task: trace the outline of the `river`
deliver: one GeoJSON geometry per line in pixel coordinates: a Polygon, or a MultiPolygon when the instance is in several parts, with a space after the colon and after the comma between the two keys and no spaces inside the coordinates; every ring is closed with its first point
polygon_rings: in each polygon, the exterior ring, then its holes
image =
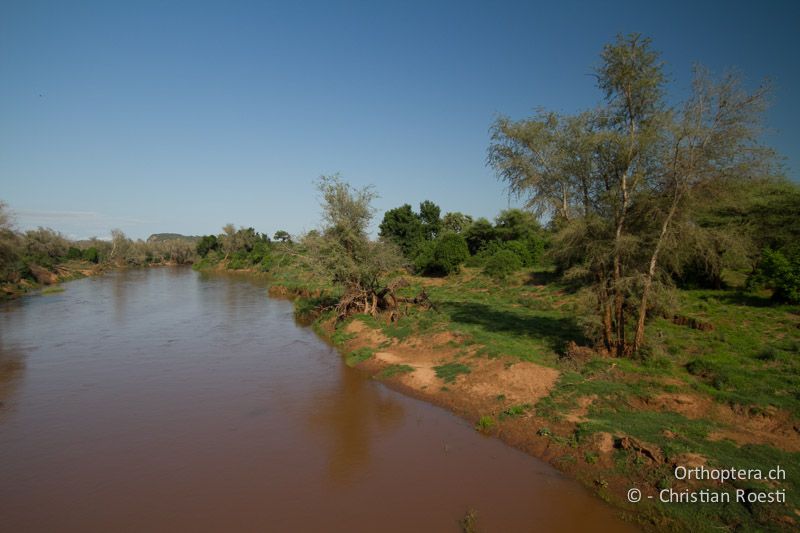
{"type": "Polygon", "coordinates": [[[294,323],[292,303],[267,297],[265,284],[243,277],[199,274],[187,268],[157,268],[115,272],[68,283],[62,293],[32,296],[0,305],[0,527],[4,532],[63,531],[459,531],[458,522],[470,508],[477,511],[479,531],[625,531],[633,528],[617,519],[613,510],[550,466],[475,431],[469,423],[444,410],[397,393],[344,364],[340,356],[310,330],[294,323]]]}

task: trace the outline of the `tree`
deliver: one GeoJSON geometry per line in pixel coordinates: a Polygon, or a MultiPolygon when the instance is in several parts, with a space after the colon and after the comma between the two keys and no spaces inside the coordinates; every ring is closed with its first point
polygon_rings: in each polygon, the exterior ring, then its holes
{"type": "Polygon", "coordinates": [[[197,254],[201,257],[206,257],[209,252],[218,250],[220,246],[218,239],[215,235],[205,235],[197,242],[196,249],[197,254]]]}
{"type": "Polygon", "coordinates": [[[423,226],[420,217],[414,212],[409,204],[405,204],[400,207],[388,210],[384,215],[383,219],[379,227],[379,237],[387,239],[399,246],[404,256],[411,257],[421,241],[424,240],[423,226]]]}
{"type": "Polygon", "coordinates": [[[495,122],[488,160],[513,194],[527,195],[529,206],[540,213],[550,211],[559,222],[554,255],[571,270],[567,273],[589,281],[596,298],[599,335],[605,348],[619,356],[635,353],[644,343],[645,324],[654,291],[668,288],[671,265],[687,235],[703,232],[695,219],[698,204],[714,200],[734,182],[756,179],[772,172],[772,152],[757,143],[759,121],[767,92],[763,86],[750,93],[742,90],[735,76],[726,76],[716,83],[702,68],[695,71],[692,94],[682,107],[669,108],[664,100],[665,78],[658,54],[652,50],[650,40],[635,34],[621,37],[603,49],[597,80],[605,101],[599,109],[567,118],[541,111],[535,118],[514,123],[504,117],[495,122]],[[633,341],[629,341],[628,330],[633,329],[633,341]]]}
{"type": "Polygon", "coordinates": [[[517,240],[522,241],[536,237],[541,233],[542,229],[535,215],[520,209],[508,209],[501,212],[495,219],[495,231],[499,239],[506,241],[517,240]]]}
{"type": "Polygon", "coordinates": [[[287,232],[283,230],[279,230],[277,231],[276,231],[273,237],[274,240],[279,241],[285,243],[290,243],[292,242],[291,235],[287,232]]]}
{"type": "Polygon", "coordinates": [[[425,245],[420,250],[415,262],[417,270],[428,274],[441,275],[447,275],[458,272],[460,267],[469,256],[467,244],[463,236],[453,233],[444,233],[433,241],[425,241],[425,245]]]}
{"type": "Polygon", "coordinates": [[[387,240],[371,241],[366,231],[374,214],[372,203],[377,195],[371,187],[354,189],[337,175],[320,177],[317,187],[322,196],[322,205],[323,222],[321,230],[316,235],[308,234],[303,241],[309,252],[307,264],[320,275],[342,288],[343,293],[336,307],[336,316],[340,319],[357,312],[375,314],[381,309],[387,309],[395,307],[399,297],[393,294],[393,286],[386,284],[386,276],[404,265],[399,249],[387,240]]]}
{"type": "Polygon", "coordinates": [[[498,239],[497,233],[493,225],[485,218],[479,218],[464,231],[464,236],[467,243],[470,254],[475,255],[483,248],[493,241],[498,239]]]}
{"type": "Polygon", "coordinates": [[[433,240],[439,235],[441,228],[441,221],[440,217],[441,211],[440,207],[431,201],[426,200],[420,203],[420,213],[419,217],[422,223],[423,233],[424,237],[428,240],[433,240]]]}
{"type": "Polygon", "coordinates": [[[473,220],[471,216],[458,212],[449,212],[444,215],[441,225],[442,230],[454,233],[461,234],[472,224],[473,220]]]}

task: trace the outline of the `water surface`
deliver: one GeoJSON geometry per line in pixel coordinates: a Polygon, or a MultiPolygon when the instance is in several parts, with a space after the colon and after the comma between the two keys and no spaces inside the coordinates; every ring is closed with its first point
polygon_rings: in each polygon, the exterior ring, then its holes
{"type": "Polygon", "coordinates": [[[294,324],[292,303],[267,298],[265,288],[245,278],[200,275],[182,267],[119,272],[69,283],[63,293],[30,297],[0,306],[0,529],[10,531],[459,531],[457,522],[470,507],[477,510],[481,531],[617,531],[629,529],[602,502],[546,464],[474,431],[468,423],[441,409],[399,394],[343,364],[341,357],[308,329],[294,324]]]}

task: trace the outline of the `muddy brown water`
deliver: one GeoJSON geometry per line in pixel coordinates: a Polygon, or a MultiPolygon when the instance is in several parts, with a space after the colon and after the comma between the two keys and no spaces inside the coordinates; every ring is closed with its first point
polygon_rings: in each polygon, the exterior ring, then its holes
{"type": "Polygon", "coordinates": [[[113,273],[68,283],[62,293],[29,297],[0,306],[0,529],[4,531],[459,531],[458,520],[470,509],[476,509],[480,531],[631,531],[608,506],[546,464],[475,431],[469,423],[439,408],[402,395],[344,365],[338,353],[294,321],[292,303],[268,298],[265,287],[245,278],[200,275],[187,268],[164,268],[113,273]]]}

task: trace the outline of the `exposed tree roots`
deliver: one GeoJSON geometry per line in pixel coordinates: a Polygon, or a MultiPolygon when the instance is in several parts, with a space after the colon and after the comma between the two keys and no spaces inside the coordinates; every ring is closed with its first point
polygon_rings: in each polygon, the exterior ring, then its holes
{"type": "Polygon", "coordinates": [[[405,279],[401,278],[391,282],[387,286],[376,289],[371,289],[355,286],[348,287],[345,293],[334,307],[336,322],[343,320],[354,314],[368,314],[375,316],[381,313],[388,313],[390,321],[395,321],[407,312],[408,307],[412,305],[427,309],[433,308],[433,305],[424,289],[416,296],[412,298],[398,296],[396,291],[409,284],[405,279]]]}

